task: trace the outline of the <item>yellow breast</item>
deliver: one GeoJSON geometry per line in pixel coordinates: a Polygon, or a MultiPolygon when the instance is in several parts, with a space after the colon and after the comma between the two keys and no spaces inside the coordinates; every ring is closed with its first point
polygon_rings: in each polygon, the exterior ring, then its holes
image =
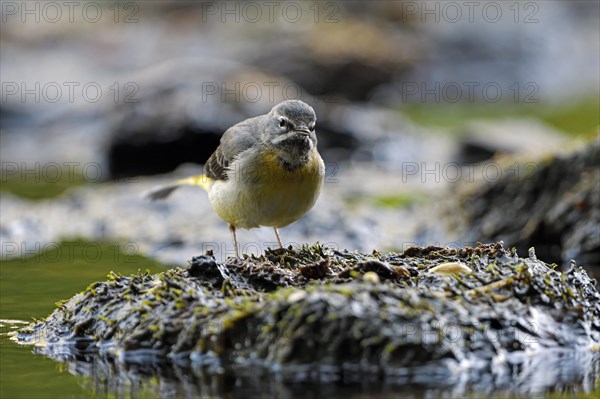
{"type": "Polygon", "coordinates": [[[304,165],[291,171],[283,167],[275,152],[271,150],[266,150],[243,169],[237,170],[234,177],[224,182],[216,182],[209,194],[214,209],[224,220],[238,227],[247,228],[263,226],[283,227],[301,218],[313,206],[317,199],[324,180],[324,163],[316,150],[312,151],[309,161],[304,165]]]}
{"type": "Polygon", "coordinates": [[[249,177],[257,177],[256,183],[266,186],[270,189],[276,191],[288,189],[295,191],[301,191],[319,188],[323,178],[322,160],[316,150],[311,152],[311,157],[307,163],[293,170],[286,169],[282,164],[275,152],[271,150],[267,150],[256,160],[256,164],[255,175],[249,177]]]}

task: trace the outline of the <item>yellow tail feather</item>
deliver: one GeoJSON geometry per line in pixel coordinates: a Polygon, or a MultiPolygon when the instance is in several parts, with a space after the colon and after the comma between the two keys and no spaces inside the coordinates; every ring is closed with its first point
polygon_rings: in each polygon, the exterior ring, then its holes
{"type": "Polygon", "coordinates": [[[198,186],[205,190],[206,191],[208,191],[210,183],[212,182],[212,179],[207,176],[203,174],[199,175],[193,176],[175,181],[180,185],[189,185],[198,186]]]}
{"type": "Polygon", "coordinates": [[[169,195],[179,187],[183,185],[189,185],[198,186],[207,191],[208,191],[212,179],[203,174],[177,180],[170,184],[164,186],[156,187],[145,193],[142,195],[145,197],[152,200],[159,200],[167,198],[169,195]]]}

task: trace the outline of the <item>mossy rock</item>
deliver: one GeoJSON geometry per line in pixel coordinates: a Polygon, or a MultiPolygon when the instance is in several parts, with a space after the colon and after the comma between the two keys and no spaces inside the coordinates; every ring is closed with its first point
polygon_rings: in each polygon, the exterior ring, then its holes
{"type": "Polygon", "coordinates": [[[571,372],[572,385],[596,379],[600,361],[597,350],[600,344],[600,295],[584,270],[574,267],[563,273],[537,259],[532,249],[528,258],[519,258],[514,250],[505,250],[500,243],[459,249],[413,247],[400,254],[361,253],[331,251],[319,246],[267,251],[263,256],[217,262],[209,255],[194,258],[186,268],[178,268],[155,274],[144,273],[127,277],[112,273],[106,282],[97,282],[61,305],[45,320],[32,324],[17,335],[18,341],[36,344],[38,352],[66,362],[95,362],[106,379],[115,372],[111,364],[141,364],[151,368],[171,368],[211,374],[230,370],[275,373],[285,380],[384,380],[389,383],[445,386],[466,384],[477,387],[503,389],[517,386],[519,391],[551,383],[539,369],[544,364],[571,372]],[[440,273],[445,268],[452,273],[440,273]]]}
{"type": "Polygon", "coordinates": [[[437,242],[456,242],[465,243],[502,241],[522,253],[534,246],[539,256],[549,262],[557,263],[564,269],[569,267],[571,260],[585,266],[589,273],[596,277],[600,276],[600,179],[600,136],[596,136],[590,141],[576,149],[534,160],[501,159],[495,165],[500,172],[499,177],[472,184],[463,185],[441,205],[441,214],[434,216],[421,233],[426,241],[437,242]]]}

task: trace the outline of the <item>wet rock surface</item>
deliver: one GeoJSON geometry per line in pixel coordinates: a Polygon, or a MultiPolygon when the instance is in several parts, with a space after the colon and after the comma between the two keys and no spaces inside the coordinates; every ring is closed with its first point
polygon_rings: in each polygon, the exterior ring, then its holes
{"type": "Polygon", "coordinates": [[[271,380],[275,374],[282,384],[304,381],[383,381],[386,385],[411,384],[422,388],[449,389],[456,395],[469,391],[541,392],[556,388],[556,379],[547,379],[548,365],[565,389],[576,391],[592,389],[600,368],[600,295],[583,269],[574,267],[563,273],[537,259],[532,249],[528,258],[521,258],[498,243],[458,249],[434,247],[412,247],[403,253],[373,254],[333,251],[321,246],[266,251],[262,256],[216,262],[209,254],[193,258],[188,266],[153,275],[145,273],[127,277],[112,273],[107,281],[95,283],[59,306],[47,319],[30,325],[16,336],[20,342],[36,344],[36,352],[67,363],[72,373],[111,380],[117,390],[123,378],[146,379],[151,376],[181,392],[200,383],[235,371],[237,380],[258,387],[261,382],[244,380],[244,372],[271,380]],[[434,272],[433,267],[459,262],[473,271],[469,274],[447,275],[434,272]]]}
{"type": "Polygon", "coordinates": [[[587,267],[595,277],[600,269],[600,180],[600,141],[598,137],[576,151],[551,154],[537,160],[521,161],[510,160],[506,162],[505,175],[498,179],[464,187],[449,198],[442,211],[441,222],[430,228],[429,233],[446,228],[444,235],[451,241],[458,236],[461,242],[492,241],[501,240],[523,253],[530,247],[535,247],[539,257],[567,268],[572,260],[587,267]]]}

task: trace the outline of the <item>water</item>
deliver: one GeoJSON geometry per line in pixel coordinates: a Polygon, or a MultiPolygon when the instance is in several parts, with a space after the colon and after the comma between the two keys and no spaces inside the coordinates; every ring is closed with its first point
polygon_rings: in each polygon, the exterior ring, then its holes
{"type": "Polygon", "coordinates": [[[166,267],[144,257],[121,252],[119,243],[93,243],[82,241],[69,241],[46,246],[46,250],[32,256],[25,256],[1,262],[0,271],[0,349],[0,399],[25,398],[83,398],[106,397],[96,393],[86,385],[89,379],[69,373],[64,364],[55,362],[42,356],[35,356],[31,346],[20,346],[9,340],[8,333],[17,330],[35,318],[42,319],[53,310],[57,301],[68,299],[76,293],[85,289],[90,283],[104,279],[111,270],[124,274],[134,273],[139,269],[143,270],[148,269],[154,272],[164,271],[166,267]]]}
{"type": "Polygon", "coordinates": [[[7,333],[23,326],[22,323],[15,324],[2,320],[0,324],[0,346],[1,350],[0,361],[0,398],[59,398],[63,397],[76,398],[94,398],[93,392],[86,392],[81,383],[82,377],[77,377],[65,372],[62,365],[43,357],[34,355],[30,347],[21,347],[8,340],[7,333]]]}

